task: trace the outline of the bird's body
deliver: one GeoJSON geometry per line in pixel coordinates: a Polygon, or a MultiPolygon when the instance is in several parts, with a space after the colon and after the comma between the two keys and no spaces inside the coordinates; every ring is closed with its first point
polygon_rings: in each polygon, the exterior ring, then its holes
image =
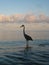
{"type": "Polygon", "coordinates": [[[32,39],[29,35],[25,34],[24,35],[24,36],[27,41],[32,40],[32,39]]]}
{"type": "Polygon", "coordinates": [[[20,26],[23,27],[23,33],[25,38],[27,42],[26,48],[27,46],[28,48],[28,41],[30,40],[34,41],[33,40],[30,36],[25,33],[25,26],[24,25],[20,26]]]}

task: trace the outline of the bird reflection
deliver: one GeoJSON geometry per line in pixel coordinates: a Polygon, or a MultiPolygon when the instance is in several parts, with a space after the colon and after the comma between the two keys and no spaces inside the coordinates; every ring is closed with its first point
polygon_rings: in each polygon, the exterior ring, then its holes
{"type": "Polygon", "coordinates": [[[24,52],[24,56],[27,58],[29,58],[31,53],[31,47],[25,47],[24,52]]]}

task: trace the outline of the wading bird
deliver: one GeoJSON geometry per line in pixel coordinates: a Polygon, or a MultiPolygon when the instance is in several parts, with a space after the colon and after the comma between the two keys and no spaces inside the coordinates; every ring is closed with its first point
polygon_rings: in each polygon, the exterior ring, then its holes
{"type": "Polygon", "coordinates": [[[25,27],[26,26],[22,25],[19,27],[23,27],[23,33],[27,43],[26,46],[28,49],[28,42],[29,40],[33,41],[33,40],[30,36],[25,33],[25,27]]]}

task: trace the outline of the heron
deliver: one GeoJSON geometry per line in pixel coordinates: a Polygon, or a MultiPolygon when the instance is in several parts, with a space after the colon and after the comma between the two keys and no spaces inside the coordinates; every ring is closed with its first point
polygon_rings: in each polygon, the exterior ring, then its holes
{"type": "Polygon", "coordinates": [[[29,40],[33,41],[32,37],[26,34],[25,31],[25,25],[21,25],[20,27],[23,27],[23,34],[25,38],[27,43],[26,45],[27,49],[29,47],[28,42],[29,40]]]}

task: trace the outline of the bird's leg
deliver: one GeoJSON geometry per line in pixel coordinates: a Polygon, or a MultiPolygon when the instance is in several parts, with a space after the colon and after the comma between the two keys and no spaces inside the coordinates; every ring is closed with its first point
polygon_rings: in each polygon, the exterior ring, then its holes
{"type": "Polygon", "coordinates": [[[29,47],[28,42],[27,40],[26,42],[26,48],[28,48],[29,47]]]}

